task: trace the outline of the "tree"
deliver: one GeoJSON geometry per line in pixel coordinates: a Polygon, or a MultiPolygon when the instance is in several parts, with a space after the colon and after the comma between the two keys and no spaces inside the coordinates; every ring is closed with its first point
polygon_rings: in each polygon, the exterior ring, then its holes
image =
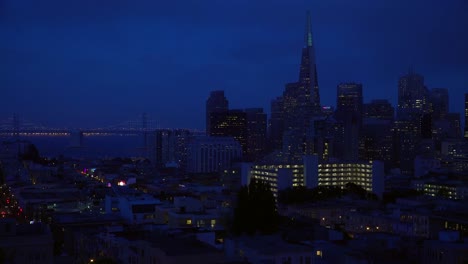
{"type": "Polygon", "coordinates": [[[361,199],[364,199],[366,196],[367,191],[365,189],[355,183],[349,182],[345,185],[345,190],[347,194],[354,195],[355,195],[361,199]]]}
{"type": "Polygon", "coordinates": [[[250,204],[249,190],[248,186],[242,186],[238,193],[237,206],[234,210],[233,229],[234,233],[239,234],[244,232],[251,233],[254,231],[253,225],[251,221],[249,221],[249,216],[252,212],[252,207],[250,204]]]}
{"type": "Polygon", "coordinates": [[[308,202],[312,200],[312,196],[313,196],[312,190],[302,186],[297,186],[299,187],[293,187],[282,190],[279,193],[278,199],[280,203],[285,204],[300,204],[308,202]]]}
{"type": "Polygon", "coordinates": [[[401,198],[416,197],[422,195],[423,193],[413,189],[405,189],[403,190],[393,190],[389,192],[384,193],[383,198],[383,202],[384,204],[393,203],[395,202],[397,198],[401,198]]]}
{"type": "Polygon", "coordinates": [[[37,163],[39,163],[41,159],[39,152],[37,148],[34,144],[28,144],[24,152],[21,156],[22,159],[24,160],[28,160],[33,161],[37,163]]]}
{"type": "Polygon", "coordinates": [[[259,231],[262,234],[270,234],[276,232],[278,228],[279,222],[278,214],[276,208],[276,201],[268,183],[254,179],[253,178],[248,186],[243,186],[238,193],[238,201],[237,206],[234,211],[234,216],[232,229],[235,234],[239,235],[245,233],[252,235],[259,231]]]}
{"type": "Polygon", "coordinates": [[[342,196],[343,192],[340,187],[334,186],[319,186],[311,189],[301,186],[297,186],[299,187],[288,188],[279,192],[279,201],[284,204],[300,204],[319,201],[324,200],[336,198],[342,196]]]}

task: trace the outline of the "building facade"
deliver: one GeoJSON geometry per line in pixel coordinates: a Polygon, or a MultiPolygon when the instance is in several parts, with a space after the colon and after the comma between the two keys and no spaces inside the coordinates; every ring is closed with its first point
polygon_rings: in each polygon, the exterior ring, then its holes
{"type": "Polygon", "coordinates": [[[230,166],[233,161],[239,161],[242,157],[242,149],[240,143],[232,137],[213,137],[206,136],[202,137],[197,137],[188,145],[187,168],[187,172],[192,173],[202,173],[221,172],[230,166]]]}
{"type": "Polygon", "coordinates": [[[291,187],[303,186],[309,188],[313,188],[319,186],[334,186],[344,189],[347,183],[353,183],[362,187],[367,191],[375,193],[378,197],[382,197],[384,189],[384,167],[383,162],[377,161],[351,162],[342,163],[340,162],[333,162],[319,163],[319,159],[317,155],[305,155],[302,160],[295,160],[278,162],[262,162],[253,164],[248,175],[243,175],[242,177],[261,180],[270,184],[272,191],[276,197],[279,191],[291,187]]]}
{"type": "Polygon", "coordinates": [[[383,120],[393,120],[394,118],[394,112],[395,112],[394,108],[388,100],[384,99],[375,99],[377,100],[373,100],[369,103],[364,104],[363,107],[363,118],[371,118],[383,120]]]}
{"type": "Polygon", "coordinates": [[[468,140],[468,93],[465,93],[465,105],[464,109],[465,115],[465,125],[464,134],[464,138],[468,140]]]}
{"type": "Polygon", "coordinates": [[[398,88],[398,118],[405,118],[408,113],[418,112],[419,113],[426,111],[428,106],[428,91],[424,83],[424,77],[411,71],[409,73],[403,76],[399,79],[398,88]]]}
{"type": "Polygon", "coordinates": [[[310,119],[315,116],[321,116],[322,112],[320,104],[320,99],[314,48],[311,29],[310,14],[307,12],[307,17],[305,38],[305,42],[302,51],[301,61],[298,81],[286,84],[285,90],[283,93],[283,106],[284,128],[282,147],[283,152],[289,153],[291,155],[295,155],[299,157],[304,154],[310,154],[312,148],[308,145],[307,134],[310,124],[310,119]]]}
{"type": "Polygon", "coordinates": [[[266,148],[267,140],[267,117],[266,113],[264,113],[262,108],[245,108],[247,126],[246,139],[246,153],[245,160],[256,160],[262,157],[265,152],[266,148]]]}
{"type": "Polygon", "coordinates": [[[224,94],[224,91],[220,90],[216,90],[211,92],[209,97],[206,102],[206,131],[207,135],[210,135],[210,127],[211,129],[210,121],[210,117],[211,113],[227,111],[229,108],[229,103],[224,94]]]}
{"type": "Polygon", "coordinates": [[[211,113],[210,118],[210,136],[221,137],[232,137],[238,141],[242,148],[244,156],[247,152],[248,145],[247,144],[247,136],[248,130],[247,115],[245,111],[239,110],[226,110],[228,111],[217,112],[211,113]]]}
{"type": "Polygon", "coordinates": [[[362,84],[352,83],[342,83],[337,86],[337,109],[335,115],[336,120],[343,124],[344,132],[343,139],[343,144],[339,153],[342,153],[340,159],[351,161],[358,160],[358,156],[360,132],[362,127],[363,102],[362,89],[362,84]]]}

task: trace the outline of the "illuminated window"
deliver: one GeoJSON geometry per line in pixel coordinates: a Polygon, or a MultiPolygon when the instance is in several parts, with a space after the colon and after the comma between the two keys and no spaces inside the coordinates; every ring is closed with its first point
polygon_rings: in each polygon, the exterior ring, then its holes
{"type": "Polygon", "coordinates": [[[192,220],[191,219],[187,219],[186,222],[187,225],[191,225],[192,224],[192,220]]]}
{"type": "Polygon", "coordinates": [[[316,256],[322,257],[322,251],[321,250],[317,250],[316,252],[316,256]]]}

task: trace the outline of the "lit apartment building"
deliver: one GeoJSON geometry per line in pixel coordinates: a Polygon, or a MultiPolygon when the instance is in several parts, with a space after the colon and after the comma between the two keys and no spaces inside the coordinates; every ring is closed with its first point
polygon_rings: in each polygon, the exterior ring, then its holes
{"type": "Polygon", "coordinates": [[[422,191],[426,195],[456,200],[462,200],[468,197],[468,187],[463,181],[455,180],[439,179],[432,178],[426,179],[416,180],[412,181],[413,188],[419,191],[422,191]]]}
{"type": "Polygon", "coordinates": [[[343,188],[348,183],[354,183],[365,189],[366,191],[373,192],[380,196],[383,191],[383,183],[384,177],[383,170],[383,163],[378,161],[363,161],[365,162],[339,163],[326,163],[318,164],[318,186],[338,186],[343,188]]]}
{"type": "Polygon", "coordinates": [[[348,183],[354,183],[360,186],[366,190],[372,192],[381,197],[384,190],[384,166],[382,162],[378,161],[366,161],[339,163],[340,162],[331,163],[331,162],[319,164],[317,155],[307,155],[300,161],[290,161],[278,159],[276,163],[272,160],[252,165],[249,175],[242,175],[248,178],[247,183],[253,178],[269,183],[275,196],[277,196],[278,191],[289,187],[304,186],[308,188],[313,188],[319,186],[334,186],[343,188],[348,183]]]}

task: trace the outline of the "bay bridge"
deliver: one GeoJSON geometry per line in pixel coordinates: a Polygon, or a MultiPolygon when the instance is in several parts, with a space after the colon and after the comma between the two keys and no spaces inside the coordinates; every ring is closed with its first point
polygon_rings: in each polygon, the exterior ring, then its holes
{"type": "Polygon", "coordinates": [[[16,115],[6,120],[0,121],[0,137],[66,137],[76,134],[84,136],[123,136],[140,135],[158,129],[157,124],[155,121],[148,119],[148,115],[144,114],[140,118],[133,120],[125,121],[118,124],[100,128],[54,128],[46,126],[28,121],[22,120],[16,115]]]}

